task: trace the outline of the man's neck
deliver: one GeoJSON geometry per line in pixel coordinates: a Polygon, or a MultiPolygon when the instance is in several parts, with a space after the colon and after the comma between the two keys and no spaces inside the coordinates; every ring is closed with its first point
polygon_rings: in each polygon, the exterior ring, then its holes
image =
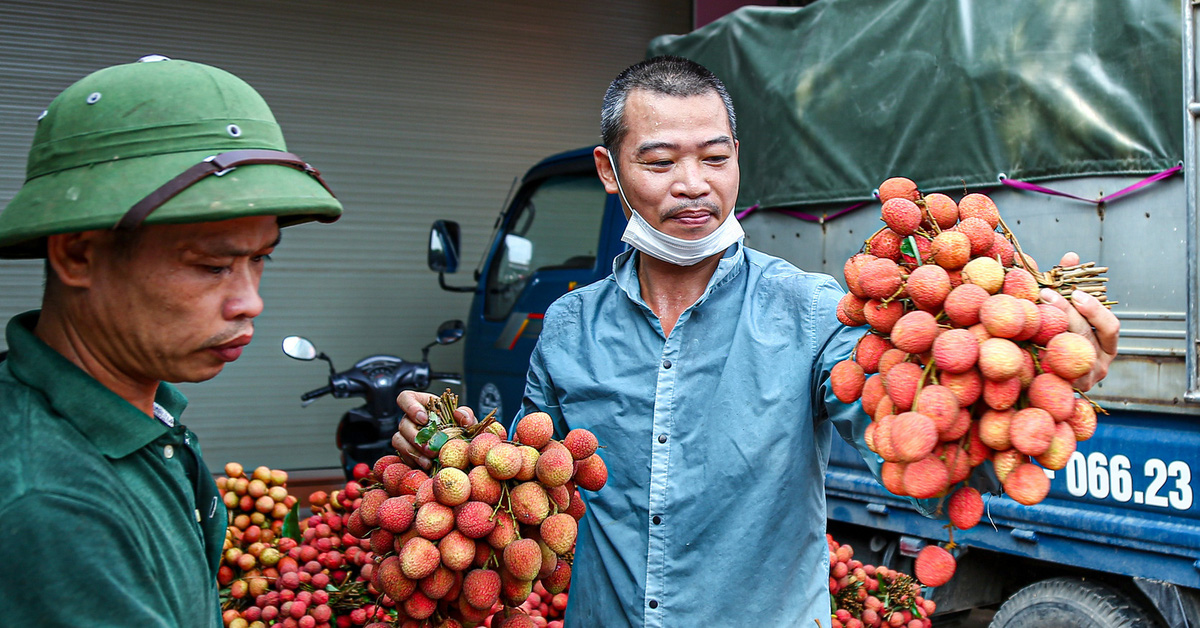
{"type": "Polygon", "coordinates": [[[669,336],[682,313],[699,299],[717,269],[724,252],[718,253],[690,266],[681,266],[669,263],[639,252],[638,257],[638,274],[641,296],[646,303],[659,319],[665,336],[669,336]]]}
{"type": "Polygon", "coordinates": [[[159,382],[142,382],[123,373],[88,341],[88,330],[75,322],[80,319],[63,312],[59,309],[44,305],[33,334],[107,388],[149,416],[154,416],[153,408],[159,382]]]}

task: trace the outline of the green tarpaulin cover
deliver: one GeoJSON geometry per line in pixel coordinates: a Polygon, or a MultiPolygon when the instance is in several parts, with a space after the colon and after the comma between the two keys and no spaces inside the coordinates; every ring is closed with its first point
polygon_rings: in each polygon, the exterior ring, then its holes
{"type": "Polygon", "coordinates": [[[1000,174],[1025,181],[1073,176],[1151,173],[1172,167],[1183,159],[1182,13],[1178,0],[822,0],[803,8],[746,7],[690,34],[655,38],[648,55],[673,54],[693,59],[715,72],[727,85],[737,110],[743,177],[739,206],[779,207],[869,199],[873,189],[888,176],[908,176],[924,190],[958,190],[995,185],[1000,174]]]}

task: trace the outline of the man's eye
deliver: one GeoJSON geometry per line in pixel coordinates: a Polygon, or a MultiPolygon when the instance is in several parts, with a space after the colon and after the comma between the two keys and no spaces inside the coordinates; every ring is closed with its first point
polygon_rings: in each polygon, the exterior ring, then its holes
{"type": "Polygon", "coordinates": [[[256,263],[262,263],[266,262],[271,261],[272,257],[268,254],[261,255],[252,257],[252,262],[256,263]]]}
{"type": "Polygon", "coordinates": [[[218,275],[223,273],[230,268],[227,266],[213,266],[205,266],[206,271],[214,275],[218,275]]]}
{"type": "Polygon", "coordinates": [[[722,156],[713,156],[706,158],[706,161],[713,163],[724,163],[729,160],[729,156],[720,155],[722,156]]]}

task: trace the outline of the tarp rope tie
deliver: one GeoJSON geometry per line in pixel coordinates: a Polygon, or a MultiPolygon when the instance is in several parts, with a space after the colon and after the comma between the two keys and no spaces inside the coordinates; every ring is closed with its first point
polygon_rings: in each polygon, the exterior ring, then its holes
{"type": "Polygon", "coordinates": [[[1091,199],[1082,197],[1030,183],[1011,179],[1002,174],[998,178],[1002,185],[1017,189],[1064,197],[1098,205],[1106,203],[1124,195],[1132,193],[1155,182],[1168,178],[1182,171],[1182,164],[1150,176],[1136,183],[1114,193],[1102,196],[1098,199],[1091,199]]]}

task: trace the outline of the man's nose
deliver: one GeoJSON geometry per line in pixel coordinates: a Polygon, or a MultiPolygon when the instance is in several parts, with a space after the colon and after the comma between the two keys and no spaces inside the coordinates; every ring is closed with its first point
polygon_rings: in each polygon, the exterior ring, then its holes
{"type": "Polygon", "coordinates": [[[708,194],[712,188],[710,182],[702,164],[698,161],[686,160],[679,164],[676,171],[679,175],[673,184],[672,191],[674,195],[693,199],[702,197],[708,194]]]}
{"type": "Polygon", "coordinates": [[[253,318],[262,313],[265,304],[259,294],[260,275],[251,269],[245,271],[237,274],[237,279],[223,305],[223,316],[228,320],[235,320],[241,318],[253,318]]]}

